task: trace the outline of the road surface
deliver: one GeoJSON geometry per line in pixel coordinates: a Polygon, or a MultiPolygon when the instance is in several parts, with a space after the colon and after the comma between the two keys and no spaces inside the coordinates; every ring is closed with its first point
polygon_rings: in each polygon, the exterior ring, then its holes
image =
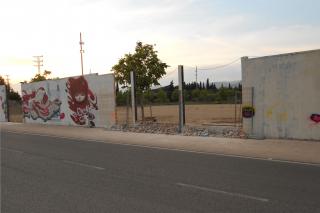
{"type": "Polygon", "coordinates": [[[300,212],[320,212],[320,166],[308,165],[224,156],[133,146],[71,139],[17,133],[1,132],[1,213],[99,213],[122,212],[138,213],[161,212],[165,213],[212,212],[300,212]]]}

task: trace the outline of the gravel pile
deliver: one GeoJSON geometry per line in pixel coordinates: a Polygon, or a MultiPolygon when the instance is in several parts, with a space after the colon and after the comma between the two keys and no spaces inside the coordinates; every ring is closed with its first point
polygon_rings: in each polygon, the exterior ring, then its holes
{"type": "MultiPolygon", "coordinates": [[[[209,127],[190,126],[186,125],[184,131],[181,135],[190,136],[215,137],[241,138],[246,138],[246,136],[242,131],[241,127],[221,126],[207,126],[209,127]]],[[[116,125],[111,127],[110,130],[117,131],[129,132],[144,133],[161,134],[174,135],[181,134],[178,131],[178,124],[168,124],[152,122],[143,122],[145,123],[140,122],[133,126],[131,125],[127,126],[126,124],[122,125],[116,125]]]]}

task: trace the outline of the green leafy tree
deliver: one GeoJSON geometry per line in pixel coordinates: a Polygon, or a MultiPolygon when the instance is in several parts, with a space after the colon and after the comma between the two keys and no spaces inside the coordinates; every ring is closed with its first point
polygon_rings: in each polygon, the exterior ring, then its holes
{"type": "Polygon", "coordinates": [[[221,101],[226,101],[228,97],[228,93],[226,89],[222,87],[219,89],[219,97],[221,101]]]}
{"type": "Polygon", "coordinates": [[[36,74],[30,81],[30,83],[33,82],[37,82],[47,80],[49,79],[48,76],[51,75],[51,71],[49,71],[45,70],[42,74],[40,73],[36,74]]]}
{"type": "Polygon", "coordinates": [[[154,99],[154,95],[152,91],[150,89],[146,91],[145,90],[144,96],[144,100],[146,100],[147,104],[151,105],[151,103],[152,103],[154,99]]]}
{"type": "Polygon", "coordinates": [[[119,91],[116,95],[116,100],[117,106],[122,106],[126,105],[127,96],[129,95],[128,92],[129,91],[119,91]]]}
{"type": "Polygon", "coordinates": [[[18,92],[15,91],[11,88],[8,95],[8,99],[11,100],[21,101],[21,97],[18,92]]]}
{"type": "Polygon", "coordinates": [[[160,85],[158,81],[160,78],[166,74],[165,69],[169,66],[165,63],[164,63],[158,58],[157,51],[154,50],[154,46],[149,44],[144,44],[141,42],[137,42],[134,54],[125,54],[124,57],[119,60],[117,64],[112,67],[112,71],[114,71],[115,79],[122,85],[126,85],[130,84],[130,71],[135,71],[137,93],[140,94],[140,103],[142,115],[142,119],[144,120],[144,92],[150,89],[152,85],[160,85]]]}
{"type": "Polygon", "coordinates": [[[176,89],[172,92],[171,97],[171,101],[174,102],[178,102],[179,100],[179,91],[180,90],[176,89]]]}
{"type": "Polygon", "coordinates": [[[157,99],[155,100],[159,103],[166,103],[170,100],[168,100],[166,92],[162,89],[160,89],[157,94],[157,99]]]}
{"type": "Polygon", "coordinates": [[[1,76],[0,77],[0,85],[6,85],[5,79],[1,76]]]}
{"type": "Polygon", "coordinates": [[[191,95],[192,101],[199,101],[200,93],[200,89],[197,88],[197,89],[192,90],[191,95]]]}
{"type": "Polygon", "coordinates": [[[167,88],[166,92],[167,91],[168,100],[169,99],[171,102],[171,97],[173,92],[175,88],[174,87],[173,81],[171,81],[167,88]]]}
{"type": "Polygon", "coordinates": [[[209,95],[207,90],[201,90],[199,96],[199,100],[202,101],[208,101],[209,97],[207,96],[209,95]]]}
{"type": "Polygon", "coordinates": [[[1,75],[0,78],[0,85],[5,85],[6,87],[6,91],[8,95],[8,99],[11,100],[21,101],[21,97],[18,92],[14,91],[10,86],[10,85],[6,83],[4,78],[1,75]]]}

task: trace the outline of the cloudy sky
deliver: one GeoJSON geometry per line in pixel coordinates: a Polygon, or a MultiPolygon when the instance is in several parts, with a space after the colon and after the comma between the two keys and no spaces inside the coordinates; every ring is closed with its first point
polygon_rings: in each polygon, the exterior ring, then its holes
{"type": "MultiPolygon", "coordinates": [[[[169,75],[161,81],[163,85],[177,76],[173,71],[179,63],[186,66],[186,81],[194,80],[194,67],[209,68],[229,63],[243,56],[259,56],[320,48],[320,1],[316,0],[160,0],[64,0],[8,0],[1,3],[0,12],[0,75],[10,75],[11,83],[16,84],[21,81],[29,80],[35,75],[37,71],[32,62],[34,55],[44,55],[44,69],[52,71],[54,77],[62,77],[80,75],[79,32],[83,32],[85,54],[84,59],[84,65],[85,73],[93,72],[102,74],[109,73],[111,68],[124,53],[133,52],[136,41],[152,44],[156,44],[160,59],[172,66],[168,70],[169,75]]],[[[209,78],[215,81],[240,80],[241,76],[240,64],[236,62],[230,66],[216,70],[199,70],[200,81],[209,78]]]]}

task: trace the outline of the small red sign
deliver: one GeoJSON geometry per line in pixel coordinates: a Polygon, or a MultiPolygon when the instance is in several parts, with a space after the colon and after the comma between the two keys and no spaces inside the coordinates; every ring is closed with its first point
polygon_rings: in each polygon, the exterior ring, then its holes
{"type": "Polygon", "coordinates": [[[310,117],[311,120],[316,123],[320,123],[320,114],[312,114],[310,117]]]}

